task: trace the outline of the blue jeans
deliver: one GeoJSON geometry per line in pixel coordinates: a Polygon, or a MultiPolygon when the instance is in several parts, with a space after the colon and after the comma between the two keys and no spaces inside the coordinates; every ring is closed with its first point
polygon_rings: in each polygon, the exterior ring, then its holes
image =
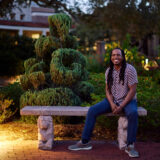
{"type": "MultiPolygon", "coordinates": [[[[88,140],[89,141],[91,137],[92,132],[96,121],[96,117],[99,115],[106,113],[112,112],[111,107],[107,99],[105,98],[104,100],[98,103],[93,106],[90,107],[86,117],[85,126],[82,135],[82,139],[88,140]]],[[[131,144],[136,141],[136,136],[138,124],[138,117],[137,108],[137,104],[136,100],[133,100],[125,106],[124,109],[125,114],[128,120],[128,125],[127,140],[127,144],[131,144]]]]}

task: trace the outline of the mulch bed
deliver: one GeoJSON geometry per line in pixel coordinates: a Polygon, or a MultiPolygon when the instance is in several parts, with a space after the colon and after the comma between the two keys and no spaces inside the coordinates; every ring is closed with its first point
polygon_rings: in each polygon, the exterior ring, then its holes
{"type": "MultiPolygon", "coordinates": [[[[13,122],[9,122],[5,124],[0,124],[0,141],[11,140],[15,140],[20,138],[26,140],[37,140],[38,136],[37,131],[37,125],[35,124],[27,124],[23,122],[17,121],[13,122]]],[[[55,140],[79,140],[81,137],[82,132],[84,125],[85,124],[76,124],[78,125],[67,124],[63,125],[57,124],[58,125],[54,125],[54,136],[55,140]]],[[[92,139],[95,140],[115,140],[117,139],[117,135],[116,131],[110,131],[106,128],[103,128],[96,126],[94,130],[92,139]]],[[[144,135],[144,131],[142,132],[143,131],[139,129],[138,135],[137,136],[137,140],[140,141],[153,141],[160,142],[160,138],[159,134],[160,132],[159,131],[147,130],[144,135]]]]}

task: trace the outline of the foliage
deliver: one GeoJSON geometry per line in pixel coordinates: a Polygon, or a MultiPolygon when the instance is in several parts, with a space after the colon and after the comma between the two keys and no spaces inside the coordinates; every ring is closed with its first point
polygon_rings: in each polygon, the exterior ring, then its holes
{"type": "Polygon", "coordinates": [[[54,37],[50,36],[46,37],[44,36],[42,36],[36,41],[35,46],[35,50],[38,57],[43,58],[50,53],[52,53],[54,49],[56,49],[60,47],[60,43],[58,39],[54,37]]]}
{"type": "Polygon", "coordinates": [[[0,94],[1,110],[1,114],[0,119],[1,123],[4,122],[8,121],[10,118],[16,114],[16,116],[19,116],[19,101],[20,97],[23,93],[23,91],[19,83],[15,82],[17,83],[11,84],[8,85],[8,86],[1,88],[0,89],[0,94]]]}
{"type": "Polygon", "coordinates": [[[29,105],[47,106],[70,106],[79,105],[81,102],[78,96],[77,96],[73,93],[71,89],[67,88],[49,88],[39,91],[28,91],[23,94],[20,99],[20,104],[21,104],[20,108],[24,108],[22,107],[29,105]]]}
{"type": "Polygon", "coordinates": [[[89,83],[85,81],[80,81],[82,82],[79,82],[75,85],[73,91],[74,89],[74,91],[79,97],[85,101],[86,101],[90,100],[91,96],[90,98],[90,93],[92,93],[94,89],[92,85],[89,83]]]}
{"type": "Polygon", "coordinates": [[[86,60],[83,55],[79,52],[75,50],[71,49],[59,49],[54,52],[53,51],[52,58],[50,68],[51,78],[55,84],[60,85],[66,85],[70,86],[74,84],[76,82],[82,79],[80,78],[83,77],[84,77],[85,71],[84,71],[86,64],[86,60]]]}
{"type": "Polygon", "coordinates": [[[1,34],[0,32],[0,75],[15,75],[22,74],[24,71],[23,62],[24,60],[30,58],[28,57],[34,56],[33,41],[33,40],[24,36],[11,36],[8,34],[2,32],[1,34]]]}
{"type": "Polygon", "coordinates": [[[32,85],[29,79],[28,75],[22,75],[20,78],[21,85],[23,89],[23,90],[27,90],[33,87],[32,86],[32,85]]]}
{"type": "Polygon", "coordinates": [[[63,48],[68,48],[77,49],[78,47],[77,37],[75,36],[67,35],[65,40],[66,41],[62,43],[63,48]]]}
{"type": "Polygon", "coordinates": [[[105,28],[108,29],[112,29],[112,35],[116,36],[120,39],[124,39],[125,34],[128,33],[130,34],[137,39],[141,39],[150,34],[155,33],[159,33],[158,25],[160,10],[160,2],[156,0],[151,1],[153,2],[147,1],[143,1],[131,0],[133,1],[127,0],[120,0],[116,1],[110,0],[106,3],[106,1],[101,1],[91,0],[90,2],[91,10],[92,8],[92,13],[89,20],[92,24],[92,26],[96,25],[98,23],[103,22],[102,25],[107,27],[105,28]]]}
{"type": "MultiPolygon", "coordinates": [[[[20,108],[24,108],[23,107],[28,105],[31,106],[77,106],[81,104],[81,102],[80,98],[73,93],[71,89],[67,88],[49,88],[39,91],[28,91],[23,94],[20,99],[20,108]]],[[[35,118],[32,116],[22,116],[22,120],[27,121],[27,120],[32,121],[33,119],[33,123],[37,118],[35,116],[35,118]]],[[[62,121],[62,118],[56,118],[62,121]]]]}
{"type": "Polygon", "coordinates": [[[138,105],[146,108],[148,113],[147,117],[145,117],[142,119],[140,119],[140,127],[147,128],[158,128],[160,123],[160,105],[159,101],[160,93],[159,87],[160,89],[160,85],[153,81],[152,77],[139,77],[139,83],[137,89],[138,105]]]}
{"type": "Polygon", "coordinates": [[[36,58],[30,58],[24,61],[24,63],[25,73],[29,73],[30,68],[35,64],[37,63],[37,62],[36,58]]]}
{"type": "MultiPolygon", "coordinates": [[[[71,23],[71,18],[66,15],[61,13],[49,17],[50,36],[42,36],[37,40],[35,44],[36,58],[30,58],[24,62],[25,70],[25,74],[21,76],[20,80],[23,88],[25,92],[21,97],[20,104],[21,108],[27,105],[34,106],[68,106],[80,105],[84,101],[90,101],[90,93],[93,92],[93,87],[90,83],[85,81],[88,79],[88,73],[86,69],[86,60],[84,56],[80,52],[76,50],[77,44],[76,37],[69,35],[69,30],[71,23]],[[67,48],[69,47],[73,47],[75,49],[67,48]]],[[[26,121],[35,121],[36,117],[31,116],[27,117],[21,118],[26,121]]],[[[56,118],[58,121],[62,121],[63,118],[56,118]]],[[[67,118],[64,119],[67,120],[67,118]]]]}
{"type": "Polygon", "coordinates": [[[4,101],[0,100],[0,123],[4,123],[5,122],[9,119],[17,112],[18,108],[14,111],[12,111],[11,107],[14,105],[13,100],[6,99],[2,100],[4,101]]]}
{"type": "Polygon", "coordinates": [[[50,33],[53,37],[60,38],[61,41],[65,41],[66,37],[66,36],[69,32],[69,29],[71,25],[71,19],[68,15],[64,14],[57,14],[53,16],[49,16],[48,18],[50,30],[50,33]]]}
{"type": "Polygon", "coordinates": [[[159,71],[158,69],[153,72],[154,73],[153,76],[153,80],[159,84],[160,84],[160,69],[159,71]]]}
{"type": "Polygon", "coordinates": [[[34,89],[38,89],[39,86],[44,84],[45,82],[45,76],[43,72],[41,71],[37,72],[34,72],[29,75],[29,79],[31,83],[34,87],[34,89]]]}
{"type": "Polygon", "coordinates": [[[40,71],[45,71],[45,65],[46,67],[45,62],[41,61],[40,62],[35,64],[32,66],[31,67],[29,71],[29,73],[40,71]]]}
{"type": "Polygon", "coordinates": [[[13,50],[12,50],[17,57],[23,60],[25,60],[31,57],[35,56],[34,47],[34,42],[36,41],[31,38],[27,37],[23,35],[24,36],[14,35],[16,36],[12,37],[14,42],[13,41],[13,45],[14,45],[12,49],[15,49],[13,50]]]}
{"type": "Polygon", "coordinates": [[[103,58],[105,57],[101,57],[97,54],[88,54],[90,55],[85,55],[87,59],[87,67],[86,67],[89,72],[100,73],[105,72],[106,63],[103,61],[104,62],[100,62],[102,58],[103,58]]]}

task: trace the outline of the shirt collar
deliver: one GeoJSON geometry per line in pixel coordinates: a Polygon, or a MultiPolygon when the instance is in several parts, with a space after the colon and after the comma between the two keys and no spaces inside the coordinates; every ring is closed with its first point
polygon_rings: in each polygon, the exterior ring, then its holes
{"type": "Polygon", "coordinates": [[[116,70],[114,66],[113,69],[113,71],[120,72],[121,68],[120,66],[119,70],[116,70]]]}

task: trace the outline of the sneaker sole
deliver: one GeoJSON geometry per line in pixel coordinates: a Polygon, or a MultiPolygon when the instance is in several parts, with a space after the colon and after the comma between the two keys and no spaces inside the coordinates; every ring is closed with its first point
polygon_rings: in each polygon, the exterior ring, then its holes
{"type": "Polygon", "coordinates": [[[128,151],[126,149],[125,152],[130,156],[128,157],[134,158],[138,158],[140,156],[134,156],[130,155],[128,151]]]}
{"type": "Polygon", "coordinates": [[[78,148],[72,149],[68,148],[68,149],[73,151],[86,150],[91,150],[92,148],[92,146],[85,148],[78,148]]]}

